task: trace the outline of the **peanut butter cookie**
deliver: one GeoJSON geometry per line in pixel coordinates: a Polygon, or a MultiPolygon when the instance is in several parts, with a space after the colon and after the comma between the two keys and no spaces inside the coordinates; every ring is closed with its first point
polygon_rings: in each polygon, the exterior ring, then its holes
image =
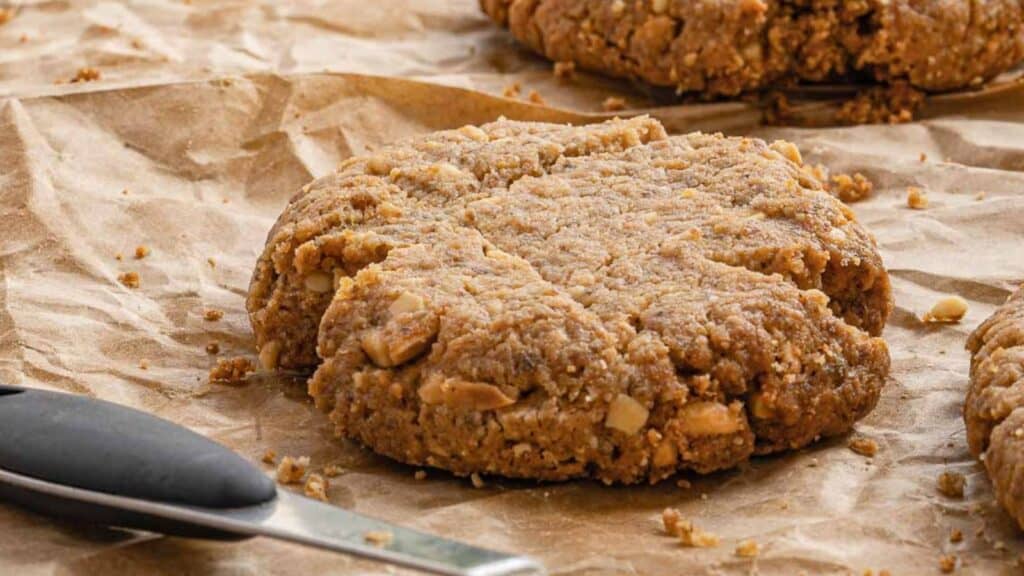
{"type": "Polygon", "coordinates": [[[437,133],[347,161],[337,173],[312,183],[295,196],[272,231],[253,278],[248,305],[264,368],[316,369],[308,390],[319,406],[329,411],[339,433],[405,463],[442,467],[460,474],[484,473],[553,480],[590,476],[609,482],[656,481],[685,468],[705,472],[737,465],[751,456],[802,446],[821,436],[840,434],[874,407],[890,365],[887,348],[878,336],[891,309],[889,280],[871,237],[807,169],[794,144],[698,134],[669,138],[658,121],[643,117],[583,127],[503,121],[437,133]]]}
{"type": "Polygon", "coordinates": [[[1024,480],[1019,473],[1024,462],[1024,286],[969,336],[968,349],[972,352],[971,379],[964,408],[964,417],[970,450],[977,456],[981,457],[992,481],[999,502],[1024,529],[1024,480]]]}
{"type": "Polygon", "coordinates": [[[797,83],[865,79],[888,83],[903,81],[925,91],[942,91],[976,85],[1014,66],[1024,58],[1024,8],[1019,0],[860,0],[853,1],[807,0],[479,0],[483,10],[521,42],[555,62],[574,62],[578,67],[707,96],[725,96],[797,83]]]}

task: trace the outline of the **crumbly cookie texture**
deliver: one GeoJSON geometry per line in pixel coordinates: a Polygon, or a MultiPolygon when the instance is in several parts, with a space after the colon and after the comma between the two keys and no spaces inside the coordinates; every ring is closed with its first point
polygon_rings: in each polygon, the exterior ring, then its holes
{"type": "Polygon", "coordinates": [[[973,332],[968,341],[968,348],[972,353],[971,376],[964,412],[969,447],[974,454],[982,458],[1000,503],[1024,529],[1024,478],[1018,472],[1024,462],[1024,285],[1007,302],[973,332]]]}
{"type": "Polygon", "coordinates": [[[480,0],[481,7],[494,21],[509,28],[515,38],[553,61],[574,62],[581,68],[709,96],[731,95],[785,84],[867,78],[887,83],[906,82],[909,86],[930,91],[941,91],[976,85],[1012,67],[1024,57],[1024,8],[1018,0],[857,0],[721,0],[709,3],[690,0],[480,0]]]}
{"type": "Polygon", "coordinates": [[[259,347],[273,349],[274,368],[316,369],[308,390],[319,406],[330,412],[339,433],[405,463],[445,468],[463,475],[478,473],[555,480],[590,476],[609,482],[657,481],[685,468],[705,472],[734,466],[751,456],[802,446],[819,437],[844,433],[875,405],[889,367],[888,349],[878,336],[892,307],[888,278],[872,239],[847,208],[804,170],[795,145],[701,134],[669,138],[658,121],[642,117],[582,127],[503,121],[437,133],[347,161],[338,172],[304,187],[281,216],[255,269],[247,305],[259,347]]]}

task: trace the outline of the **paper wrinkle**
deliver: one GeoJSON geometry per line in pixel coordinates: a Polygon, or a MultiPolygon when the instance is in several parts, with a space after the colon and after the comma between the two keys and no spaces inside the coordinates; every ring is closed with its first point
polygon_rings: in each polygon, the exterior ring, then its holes
{"type": "MultiPolygon", "coordinates": [[[[661,107],[631,86],[586,74],[569,83],[552,77],[549,64],[526,53],[477,11],[476,0],[198,1],[94,2],[84,1],[22,3],[14,20],[0,27],[0,98],[0,164],[0,381],[93,395],[153,412],[210,436],[258,462],[266,450],[312,458],[314,470],[337,463],[344,473],[330,481],[333,504],[470,542],[535,555],[556,574],[842,574],[889,569],[893,575],[936,572],[939,554],[956,553],[965,573],[1010,574],[1024,544],[1012,521],[998,510],[984,472],[967,451],[960,411],[967,383],[966,337],[1024,277],[1024,85],[1010,78],[983,92],[933,97],[919,124],[828,129],[763,128],[753,105],[729,102],[661,107]],[[876,185],[874,196],[852,208],[876,237],[892,278],[897,307],[886,330],[894,372],[877,409],[856,430],[881,446],[870,463],[839,438],[708,477],[685,476],[694,486],[611,487],[589,482],[544,485],[488,478],[482,490],[435,469],[419,482],[407,468],[333,438],[332,426],[306,399],[301,381],[261,374],[240,389],[207,385],[208,343],[217,341],[223,357],[253,354],[244,302],[252,267],[277,216],[289,198],[311,178],[329,174],[342,160],[399,139],[505,116],[515,119],[579,123],[608,118],[599,103],[608,96],[625,96],[632,107],[646,107],[672,131],[702,130],[795,140],[810,163],[823,163],[835,172],[864,172],[876,185]],[[723,539],[718,549],[687,549],[661,533],[660,510],[670,506],[723,539]],[[971,302],[968,315],[959,325],[925,326],[918,319],[937,299],[956,292],[971,302]],[[936,494],[936,477],[945,470],[967,475],[966,499],[952,500],[936,494]],[[541,93],[550,107],[498,97],[513,81],[541,93]],[[906,187],[925,188],[932,205],[922,212],[906,208],[906,187]],[[755,538],[763,551],[753,562],[733,555],[736,543],[755,538]],[[82,65],[101,69],[102,82],[65,84],[82,65]],[[126,270],[140,273],[140,289],[127,289],[116,280],[126,270]],[[226,312],[218,323],[202,319],[208,307],[226,312]],[[948,542],[953,527],[964,532],[963,544],[948,542]],[[153,250],[144,260],[133,258],[138,244],[153,250]]],[[[145,574],[352,574],[407,573],[321,551],[261,539],[229,544],[134,535],[114,530],[65,526],[0,504],[0,531],[18,537],[0,539],[0,573],[82,575],[101,573],[145,574]]]]}

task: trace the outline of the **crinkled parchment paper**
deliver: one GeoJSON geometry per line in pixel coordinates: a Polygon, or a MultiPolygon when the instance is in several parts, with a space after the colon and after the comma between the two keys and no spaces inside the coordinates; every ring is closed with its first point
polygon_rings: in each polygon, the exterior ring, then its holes
{"type": "MultiPolygon", "coordinates": [[[[893,358],[893,378],[878,408],[856,428],[881,446],[873,460],[852,453],[842,438],[707,477],[688,476],[692,489],[663,485],[609,488],[589,482],[543,485],[490,479],[482,490],[436,470],[417,482],[412,470],[333,439],[325,419],[305,401],[301,383],[283,383],[262,375],[241,388],[209,386],[205,375],[213,360],[203,348],[216,340],[223,356],[253,354],[243,305],[249,274],[267,231],[289,196],[307,180],[328,173],[342,159],[394,139],[497,117],[578,122],[593,120],[604,96],[624,93],[636,107],[650,105],[628,85],[588,77],[564,84],[551,77],[548,65],[520,51],[477,13],[474,0],[194,1],[82,2],[43,0],[20,3],[12,20],[0,28],[0,222],[0,381],[87,394],[145,409],[215,438],[257,461],[267,448],[344,468],[329,489],[332,503],[436,533],[540,557],[555,574],[854,574],[887,568],[893,575],[937,573],[940,554],[957,554],[964,574],[1013,573],[1024,539],[994,505],[989,483],[966,449],[960,409],[968,378],[964,337],[1024,278],[1024,86],[1010,82],[986,92],[933,99],[919,124],[838,129],[758,129],[756,110],[742,103],[652,109],[674,130],[700,129],[796,140],[810,161],[871,176],[877,192],[853,209],[876,235],[894,282],[897,308],[886,331],[893,358]],[[660,533],[658,514],[671,505],[723,539],[716,549],[685,549],[660,533]],[[917,319],[936,299],[951,292],[969,299],[971,311],[959,325],[925,326],[917,319]],[[967,475],[966,498],[951,500],[935,492],[937,474],[949,470],[967,475]],[[555,108],[492,96],[514,80],[538,90],[555,108]],[[922,212],[905,208],[906,186],[926,188],[932,205],[922,212]],[[755,538],[764,549],[755,561],[734,556],[736,542],[755,538]],[[99,82],[64,84],[84,65],[101,70],[99,82]],[[119,273],[139,272],[138,290],[117,283],[119,273]],[[208,307],[226,311],[219,323],[202,319],[208,307]],[[133,259],[137,244],[153,249],[144,260],[133,259]],[[954,527],[965,534],[959,545],[948,541],[954,527]]],[[[226,545],[64,525],[0,504],[0,574],[357,574],[393,572],[387,567],[263,539],[226,545]]]]}

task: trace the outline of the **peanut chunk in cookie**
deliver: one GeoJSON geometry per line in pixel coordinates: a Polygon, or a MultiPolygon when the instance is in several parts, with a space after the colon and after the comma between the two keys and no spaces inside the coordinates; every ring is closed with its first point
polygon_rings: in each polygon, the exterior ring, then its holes
{"type": "Polygon", "coordinates": [[[649,416],[649,410],[630,396],[620,393],[610,405],[605,421],[607,427],[618,430],[628,435],[636,434],[646,423],[649,416]]]}

